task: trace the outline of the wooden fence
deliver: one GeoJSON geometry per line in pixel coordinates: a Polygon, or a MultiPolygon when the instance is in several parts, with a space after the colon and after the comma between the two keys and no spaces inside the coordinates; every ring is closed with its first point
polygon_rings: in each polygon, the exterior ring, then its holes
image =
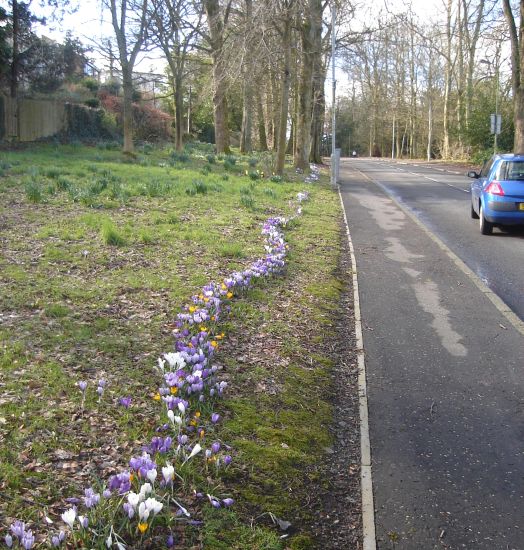
{"type": "Polygon", "coordinates": [[[21,99],[17,101],[7,96],[0,95],[0,140],[27,142],[35,141],[39,139],[52,136],[64,130],[66,126],[66,117],[65,106],[63,102],[52,100],[21,99]]]}

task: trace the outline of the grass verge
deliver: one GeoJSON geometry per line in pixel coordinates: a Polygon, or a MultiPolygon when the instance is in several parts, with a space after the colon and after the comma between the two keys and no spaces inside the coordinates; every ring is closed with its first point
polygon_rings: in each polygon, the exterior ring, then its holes
{"type": "MultiPolygon", "coordinates": [[[[1,260],[2,326],[0,330],[0,433],[4,441],[0,453],[0,511],[6,522],[15,517],[41,525],[43,512],[56,522],[64,508],[64,498],[77,495],[95,479],[105,480],[151,437],[154,426],[154,366],[157,356],[171,348],[171,323],[180,306],[206,282],[219,279],[261,255],[260,222],[272,215],[287,214],[287,202],[305,187],[300,181],[258,181],[241,169],[242,163],[252,169],[253,160],[229,157],[210,162],[204,154],[194,150],[182,157],[165,150],[150,151],[131,164],[113,150],[40,146],[34,149],[8,153],[0,183],[3,256],[1,260]],[[117,404],[120,396],[133,395],[133,406],[124,412],[117,404]],[[101,377],[109,383],[100,400],[94,390],[101,377]],[[85,403],[76,385],[79,379],[89,383],[85,403]]],[[[331,441],[330,362],[321,352],[342,287],[335,270],[338,263],[338,201],[325,185],[315,184],[303,216],[287,233],[291,254],[286,277],[267,282],[236,302],[226,328],[227,338],[219,356],[225,367],[232,391],[222,406],[226,421],[219,437],[235,450],[235,464],[223,481],[239,502],[234,511],[202,509],[203,526],[179,534],[179,548],[201,543],[207,548],[306,548],[315,544],[304,525],[313,521],[308,504],[312,488],[322,482],[320,462],[331,441]]]]}

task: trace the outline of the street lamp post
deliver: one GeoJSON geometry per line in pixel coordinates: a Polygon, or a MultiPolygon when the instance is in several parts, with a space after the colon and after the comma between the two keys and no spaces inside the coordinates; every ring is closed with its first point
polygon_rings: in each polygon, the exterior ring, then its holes
{"type": "Polygon", "coordinates": [[[498,112],[499,86],[499,72],[498,59],[495,65],[490,61],[486,59],[481,59],[480,62],[489,66],[491,73],[491,67],[493,67],[495,80],[495,111],[494,115],[491,115],[491,131],[494,135],[494,154],[498,153],[497,152],[498,146],[498,135],[501,131],[501,116],[498,112]]]}

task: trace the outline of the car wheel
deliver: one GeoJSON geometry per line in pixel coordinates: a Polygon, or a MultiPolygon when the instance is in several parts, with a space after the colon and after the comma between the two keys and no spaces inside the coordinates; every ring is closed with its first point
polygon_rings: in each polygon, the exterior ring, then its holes
{"type": "Polygon", "coordinates": [[[473,201],[471,201],[470,206],[470,214],[472,219],[478,219],[479,217],[475,210],[474,209],[473,205],[473,201]]]}
{"type": "Polygon", "coordinates": [[[479,221],[480,231],[482,235],[491,235],[493,231],[493,224],[485,219],[483,213],[482,204],[479,204],[479,221]]]}

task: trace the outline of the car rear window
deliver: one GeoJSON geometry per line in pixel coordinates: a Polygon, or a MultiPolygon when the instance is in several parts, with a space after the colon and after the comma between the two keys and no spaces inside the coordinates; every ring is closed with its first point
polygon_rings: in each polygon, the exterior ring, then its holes
{"type": "Polygon", "coordinates": [[[500,166],[497,175],[497,179],[504,181],[513,180],[520,180],[524,181],[524,161],[503,161],[500,166]]]}

